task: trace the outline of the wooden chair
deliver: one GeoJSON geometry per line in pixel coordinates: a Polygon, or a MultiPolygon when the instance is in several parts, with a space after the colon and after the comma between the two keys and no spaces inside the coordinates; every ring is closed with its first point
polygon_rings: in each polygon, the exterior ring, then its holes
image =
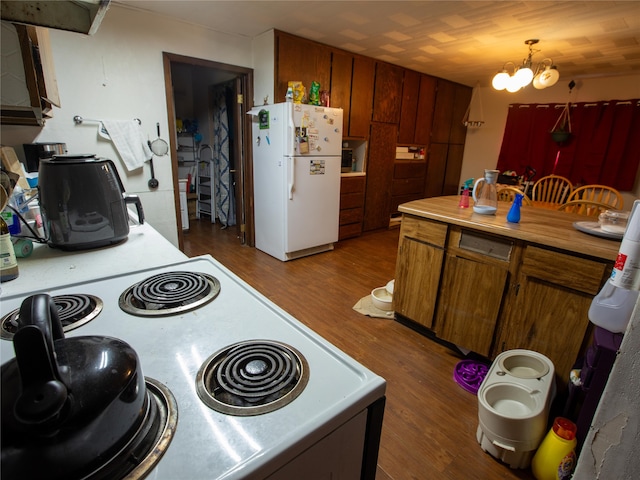
{"type": "Polygon", "coordinates": [[[559,206],[558,210],[570,213],[576,213],[580,215],[597,218],[603,212],[607,210],[612,210],[611,206],[606,204],[587,200],[571,200],[559,206]]]}
{"type": "Polygon", "coordinates": [[[522,205],[531,205],[531,201],[529,197],[521,190],[515,187],[509,186],[503,186],[497,188],[497,197],[499,201],[513,202],[516,194],[520,194],[523,195],[522,205]]]}
{"type": "Polygon", "coordinates": [[[609,205],[612,209],[621,210],[624,208],[624,202],[621,193],[617,190],[615,188],[603,185],[592,184],[582,186],[575,189],[568,198],[568,201],[577,200],[587,200],[609,205]]]}
{"type": "Polygon", "coordinates": [[[532,192],[532,200],[535,202],[541,202],[549,204],[556,204],[560,205],[566,202],[573,191],[573,185],[567,178],[556,175],[548,175],[540,179],[534,184],[532,192]]]}

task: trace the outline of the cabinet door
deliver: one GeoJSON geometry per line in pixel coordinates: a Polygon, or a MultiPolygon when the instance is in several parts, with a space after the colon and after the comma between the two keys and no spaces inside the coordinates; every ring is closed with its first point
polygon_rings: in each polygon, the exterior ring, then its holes
{"type": "Polygon", "coordinates": [[[275,89],[273,103],[284,102],[289,81],[301,81],[306,89],[308,99],[312,81],[320,82],[320,89],[329,89],[331,78],[331,48],[327,46],[281,32],[276,32],[275,43],[276,54],[275,63],[275,89]]]}
{"type": "Polygon", "coordinates": [[[368,231],[388,227],[391,213],[391,194],[395,155],[397,132],[397,125],[385,123],[372,123],[369,144],[369,153],[367,167],[365,201],[365,208],[363,230],[368,231]]]}
{"type": "Polygon", "coordinates": [[[405,70],[402,91],[402,99],[400,121],[398,135],[398,143],[403,144],[414,144],[416,123],[418,108],[418,102],[420,90],[420,73],[410,70],[405,70]]]}
{"type": "Polygon", "coordinates": [[[375,68],[375,63],[373,59],[366,57],[355,55],[353,61],[353,72],[351,86],[351,104],[349,128],[349,137],[355,137],[364,138],[368,137],[372,115],[375,68]]]}
{"type": "Polygon", "coordinates": [[[428,328],[432,328],[444,254],[444,245],[447,233],[447,225],[418,219],[404,214],[402,221],[396,268],[393,302],[395,312],[428,328]]]}
{"type": "Polygon", "coordinates": [[[507,317],[501,326],[493,352],[494,356],[504,351],[519,348],[537,351],[547,356],[553,362],[558,376],[566,380],[579,354],[589,330],[588,312],[592,299],[606,279],[608,271],[606,265],[602,263],[528,246],[524,255],[517,286],[513,289],[513,308],[509,308],[507,317]]]}
{"type": "Polygon", "coordinates": [[[349,55],[335,50],[332,54],[331,72],[330,107],[343,108],[343,136],[348,136],[350,115],[352,74],[353,68],[353,55],[349,55]]]}
{"type": "Polygon", "coordinates": [[[448,144],[436,143],[431,143],[429,147],[427,166],[427,172],[425,178],[424,195],[426,198],[443,195],[442,194],[447,163],[448,144]]]}
{"type": "Polygon", "coordinates": [[[464,145],[466,138],[467,128],[462,121],[471,101],[472,89],[466,86],[458,84],[454,84],[454,95],[452,111],[452,119],[451,128],[449,136],[449,143],[453,144],[464,145]]]}
{"type": "MultiPolygon", "coordinates": [[[[375,122],[381,122],[399,124],[402,95],[403,68],[382,62],[378,62],[376,65],[375,83],[372,120],[375,122]]],[[[395,145],[396,138],[392,139],[395,145]]]]}
{"type": "Polygon", "coordinates": [[[435,103],[436,83],[436,78],[426,75],[421,75],[420,80],[419,94],[416,119],[414,143],[419,144],[428,145],[431,137],[431,130],[433,119],[435,103]]]}
{"type": "Polygon", "coordinates": [[[507,279],[507,269],[473,260],[447,254],[439,300],[435,332],[442,339],[485,356],[489,355],[507,279]]]}
{"type": "Polygon", "coordinates": [[[464,145],[454,144],[449,144],[447,151],[446,164],[444,176],[444,180],[441,195],[455,195],[459,193],[460,183],[460,176],[463,158],[464,149],[464,145]]]}
{"type": "Polygon", "coordinates": [[[442,79],[437,79],[437,90],[435,100],[435,105],[431,136],[431,142],[438,143],[449,143],[451,124],[453,116],[453,106],[455,98],[455,87],[453,83],[442,79]]]}

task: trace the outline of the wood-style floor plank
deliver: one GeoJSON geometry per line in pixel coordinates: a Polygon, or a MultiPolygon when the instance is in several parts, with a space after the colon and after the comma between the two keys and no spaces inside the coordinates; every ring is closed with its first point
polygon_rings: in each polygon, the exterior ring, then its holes
{"type": "Polygon", "coordinates": [[[391,319],[372,318],[356,312],[352,307],[375,287],[382,286],[394,277],[399,229],[376,232],[340,242],[333,251],[286,262],[282,262],[254,248],[240,245],[233,228],[223,229],[207,220],[190,221],[190,231],[184,235],[184,251],[190,257],[208,253],[244,280],[299,320],[387,381],[387,399],[378,464],[377,480],[439,479],[446,480],[533,479],[530,470],[513,470],[482,451],[476,440],[477,418],[477,397],[458,386],[453,379],[453,368],[462,358],[452,350],[391,319]]]}

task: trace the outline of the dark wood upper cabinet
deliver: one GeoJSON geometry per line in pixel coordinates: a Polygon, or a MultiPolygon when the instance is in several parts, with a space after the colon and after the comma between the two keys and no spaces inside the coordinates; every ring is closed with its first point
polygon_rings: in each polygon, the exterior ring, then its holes
{"type": "Polygon", "coordinates": [[[348,136],[350,115],[351,99],[351,91],[353,67],[353,55],[342,53],[335,50],[332,54],[331,71],[330,98],[330,107],[343,108],[343,136],[348,136]]]}
{"type": "Polygon", "coordinates": [[[404,75],[401,116],[399,130],[398,143],[405,144],[428,145],[430,140],[436,89],[436,78],[410,70],[405,70],[404,75]]]}
{"type": "Polygon", "coordinates": [[[349,133],[349,137],[368,138],[372,114],[375,70],[375,61],[370,58],[356,55],[354,56],[352,81],[351,86],[351,103],[349,133]]]}
{"type": "Polygon", "coordinates": [[[464,144],[466,139],[467,128],[463,123],[463,119],[471,101],[472,89],[466,86],[458,84],[455,84],[454,89],[454,101],[452,109],[452,115],[453,115],[449,140],[449,143],[460,145],[464,144]]]}
{"type": "Polygon", "coordinates": [[[431,137],[431,142],[436,143],[449,143],[449,139],[451,128],[451,124],[453,116],[453,105],[455,97],[455,85],[449,81],[438,79],[432,128],[431,137]]]}
{"type": "Polygon", "coordinates": [[[400,115],[402,100],[402,88],[404,68],[382,62],[377,62],[376,67],[372,121],[398,124],[400,120],[400,115]]]}
{"type": "Polygon", "coordinates": [[[431,136],[431,130],[433,121],[435,101],[437,79],[431,76],[422,74],[420,78],[420,90],[418,99],[414,143],[421,145],[426,145],[430,142],[431,136]]]}
{"type": "Polygon", "coordinates": [[[301,81],[305,88],[308,97],[313,80],[319,82],[321,90],[329,90],[331,83],[331,69],[332,49],[327,46],[281,32],[276,30],[275,39],[275,96],[273,103],[284,102],[289,81],[301,81]]]}
{"type": "Polygon", "coordinates": [[[401,112],[398,135],[398,143],[403,144],[412,144],[414,143],[420,84],[420,73],[410,70],[405,70],[404,74],[402,94],[401,112]]]}
{"type": "Polygon", "coordinates": [[[343,136],[350,138],[366,138],[369,133],[372,111],[375,63],[372,59],[334,50],[332,58],[331,81],[331,106],[344,109],[344,123],[343,136]]]}

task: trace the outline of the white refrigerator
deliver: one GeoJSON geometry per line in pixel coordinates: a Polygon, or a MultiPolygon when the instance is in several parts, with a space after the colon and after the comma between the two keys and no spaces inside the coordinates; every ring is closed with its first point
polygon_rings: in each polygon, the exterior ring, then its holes
{"type": "Polygon", "coordinates": [[[286,261],[333,249],[333,245],[338,239],[343,109],[293,103],[281,103],[255,107],[248,113],[252,114],[255,239],[256,248],[282,261],[286,261]]]}

